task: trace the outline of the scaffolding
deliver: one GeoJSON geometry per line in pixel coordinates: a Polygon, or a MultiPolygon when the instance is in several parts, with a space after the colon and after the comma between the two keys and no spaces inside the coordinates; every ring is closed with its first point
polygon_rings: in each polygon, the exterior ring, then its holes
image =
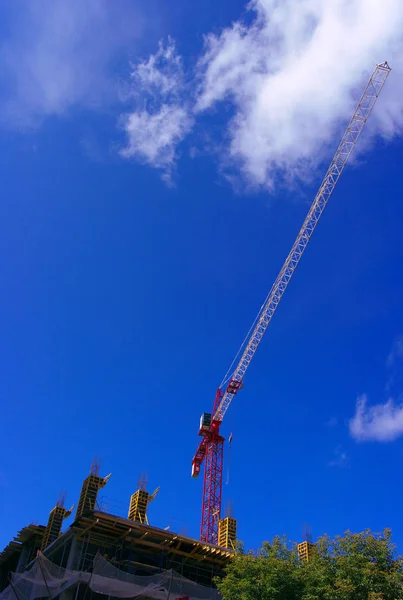
{"type": "MultiPolygon", "coordinates": [[[[205,596],[186,593],[170,596],[171,600],[176,600],[183,597],[214,599],[218,598],[214,583],[216,577],[222,576],[225,568],[234,553],[232,543],[235,539],[235,519],[227,518],[222,520],[223,547],[199,541],[166,529],[161,529],[150,525],[147,518],[147,507],[157,496],[159,487],[150,495],[145,488],[146,482],[142,481],[138,490],[132,494],[127,518],[101,511],[97,503],[98,490],[107,484],[109,476],[102,478],[99,474],[99,463],[93,463],[90,473],[83,483],[74,521],[65,532],[61,532],[63,520],[72,512],[64,509],[64,498],[60,496],[56,506],[50,511],[47,527],[29,525],[0,554],[0,588],[1,600],[16,600],[12,585],[22,585],[19,600],[35,600],[35,594],[44,592],[42,579],[38,589],[28,589],[32,582],[30,578],[47,572],[51,580],[46,585],[56,586],[51,595],[45,590],[44,596],[68,598],[63,587],[69,579],[69,591],[76,582],[77,588],[73,593],[76,600],[96,600],[98,591],[92,578],[95,572],[97,576],[107,577],[109,581],[97,580],[103,590],[109,585],[111,598],[116,597],[112,573],[116,570],[117,584],[121,594],[131,593],[128,597],[135,597],[136,589],[126,585],[137,585],[135,578],[152,578],[164,588],[167,572],[171,582],[167,589],[182,588],[190,590],[194,584],[205,596]],[[105,569],[105,573],[98,572],[101,567],[105,569]],[[7,594],[1,594],[7,588],[7,594]]],[[[154,590],[152,598],[159,597],[154,590]]]]}
{"type": "Polygon", "coordinates": [[[10,583],[0,594],[0,600],[38,600],[44,598],[75,598],[75,600],[84,600],[94,594],[96,599],[101,595],[111,598],[122,599],[146,598],[158,600],[220,600],[220,595],[215,588],[203,586],[185,578],[172,570],[145,576],[129,574],[105,559],[98,552],[89,571],[79,571],[61,567],[52,562],[39,552],[37,557],[30,567],[22,574],[11,574],[10,583]]]}
{"type": "MultiPolygon", "coordinates": [[[[89,511],[75,520],[67,530],[44,549],[43,556],[57,566],[70,571],[92,573],[95,557],[100,556],[116,568],[130,575],[141,576],[159,575],[173,571],[179,576],[213,590],[215,577],[220,577],[235,551],[203,542],[169,531],[100,511],[89,511]]],[[[15,573],[20,555],[25,551],[21,544],[16,548],[12,547],[0,554],[0,592],[7,585],[11,573],[15,573]]],[[[28,557],[32,562],[23,566],[28,569],[32,566],[36,553],[30,543],[28,557]]],[[[34,548],[39,548],[46,528],[35,526],[41,535],[34,548]]],[[[91,591],[87,590],[85,600],[95,600],[91,591]]],[[[84,587],[80,586],[76,600],[81,600],[84,587]]]]}
{"type": "MultiPolygon", "coordinates": [[[[141,575],[148,575],[172,569],[182,576],[206,586],[211,586],[213,579],[220,575],[234,552],[230,550],[201,542],[176,533],[98,511],[82,517],[71,525],[70,533],[74,538],[74,548],[75,556],[69,551],[70,565],[79,570],[89,570],[98,551],[109,561],[130,573],[141,575]]],[[[62,537],[44,552],[54,562],[62,537]]],[[[63,566],[67,566],[66,555],[63,566]]]]}
{"type": "Polygon", "coordinates": [[[0,590],[3,589],[8,582],[9,573],[14,572],[18,573],[24,571],[28,563],[35,557],[38,550],[40,549],[45,531],[45,525],[30,524],[19,531],[15,537],[9,543],[0,554],[0,590]]]}

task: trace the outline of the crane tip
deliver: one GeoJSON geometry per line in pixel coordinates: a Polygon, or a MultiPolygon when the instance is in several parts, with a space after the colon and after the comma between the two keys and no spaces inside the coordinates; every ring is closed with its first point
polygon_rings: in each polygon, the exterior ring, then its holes
{"type": "Polygon", "coordinates": [[[377,67],[385,69],[389,71],[391,71],[391,67],[389,65],[387,61],[384,61],[384,62],[377,65],[377,67]]]}

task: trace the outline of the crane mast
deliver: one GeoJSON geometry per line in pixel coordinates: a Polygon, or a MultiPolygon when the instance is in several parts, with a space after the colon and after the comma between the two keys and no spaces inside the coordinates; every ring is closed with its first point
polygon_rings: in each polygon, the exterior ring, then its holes
{"type": "Polygon", "coordinates": [[[294,273],[332,193],[363,129],[387,78],[391,70],[387,62],[376,65],[327,171],[296,239],[279,273],[252,326],[250,335],[246,337],[242,346],[232,364],[233,366],[241,352],[241,356],[233,371],[230,366],[229,376],[225,377],[216,394],[212,413],[203,413],[198,434],[203,436],[192,462],[192,477],[198,477],[202,463],[205,459],[201,529],[200,536],[202,541],[218,544],[218,524],[221,512],[222,474],[224,438],[220,435],[219,428],[234,397],[242,386],[244,376],[283,295],[294,273]]]}

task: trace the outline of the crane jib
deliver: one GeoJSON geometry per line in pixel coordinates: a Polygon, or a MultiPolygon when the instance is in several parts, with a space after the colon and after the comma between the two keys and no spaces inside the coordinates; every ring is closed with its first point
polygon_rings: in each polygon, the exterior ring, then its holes
{"type": "MultiPolygon", "coordinates": [[[[325,176],[298,235],[286,260],[270,291],[265,303],[260,312],[260,316],[241,357],[232,375],[232,381],[242,381],[248,367],[286,289],[328,201],[347,162],[378,97],[390,71],[390,66],[386,62],[376,67],[364,91],[325,176]]],[[[224,394],[213,418],[218,421],[222,421],[234,395],[227,389],[224,394]]]]}
{"type": "Polygon", "coordinates": [[[376,66],[362,95],[304,221],[299,233],[267,297],[260,310],[248,335],[245,339],[227,374],[225,381],[229,381],[228,385],[217,392],[212,413],[208,414],[209,420],[199,429],[199,435],[204,435],[193,461],[192,475],[197,477],[201,464],[205,458],[205,471],[203,493],[201,531],[201,540],[216,544],[218,540],[218,524],[221,510],[223,439],[219,434],[219,428],[234,396],[242,388],[244,376],[283,295],[308,244],[321,216],[371,112],[391,70],[387,62],[376,66]],[[234,370],[230,372],[241,351],[241,356],[234,370]]]}

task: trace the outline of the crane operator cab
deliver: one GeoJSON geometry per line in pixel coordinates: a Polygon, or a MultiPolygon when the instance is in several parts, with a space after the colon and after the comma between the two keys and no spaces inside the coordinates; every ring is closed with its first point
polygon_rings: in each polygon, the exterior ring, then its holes
{"type": "Polygon", "coordinates": [[[203,413],[200,418],[200,422],[199,435],[202,436],[206,435],[206,432],[210,431],[209,430],[211,425],[212,417],[211,413],[203,413]]]}

